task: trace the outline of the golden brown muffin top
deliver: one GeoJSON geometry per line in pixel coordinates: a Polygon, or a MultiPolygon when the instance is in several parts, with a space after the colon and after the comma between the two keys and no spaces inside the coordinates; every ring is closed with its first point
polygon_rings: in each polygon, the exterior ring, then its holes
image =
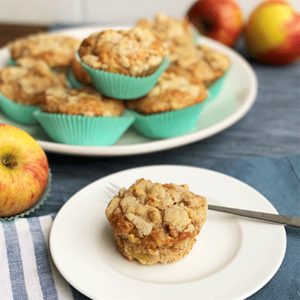
{"type": "Polygon", "coordinates": [[[99,116],[109,117],[113,116],[117,116],[121,115],[124,110],[124,105],[122,101],[114,99],[107,98],[103,96],[99,93],[91,88],[85,87],[81,88],[74,89],[60,88],[52,88],[47,90],[46,95],[45,103],[41,104],[40,106],[43,111],[50,113],[58,113],[74,115],[82,115],[90,117],[99,116]]]}
{"type": "Polygon", "coordinates": [[[206,86],[210,86],[213,82],[223,75],[229,68],[231,63],[229,57],[224,53],[220,51],[213,49],[207,45],[200,45],[198,46],[190,45],[188,46],[180,47],[176,47],[171,51],[170,58],[172,63],[167,70],[188,77],[190,76],[204,82],[206,86]]]}
{"type": "Polygon", "coordinates": [[[149,31],[137,27],[128,31],[122,30],[118,31],[112,30],[112,29],[94,33],[83,41],[79,49],[79,55],[84,63],[96,69],[133,76],[145,76],[154,72],[168,53],[160,40],[152,35],[149,31]]]}
{"type": "Polygon", "coordinates": [[[161,237],[167,238],[166,235],[175,238],[182,233],[190,234],[197,232],[197,235],[206,220],[207,202],[206,198],[197,195],[190,191],[187,184],[177,185],[173,183],[165,184],[157,183],[153,183],[149,180],[139,179],[128,189],[122,188],[119,192],[110,202],[106,210],[106,216],[112,223],[115,216],[120,223],[114,224],[121,232],[123,231],[125,235],[129,234],[133,224],[136,229],[139,236],[144,237],[149,235],[153,232],[159,230],[161,237]],[[119,219],[117,215],[123,215],[119,219]]]}
{"type": "Polygon", "coordinates": [[[157,84],[154,87],[147,95],[139,99],[126,101],[125,106],[143,114],[151,114],[181,109],[201,102],[205,100],[207,96],[207,91],[203,83],[194,79],[192,82],[189,77],[185,77],[172,72],[164,72],[158,80],[157,84]]]}
{"type": "Polygon", "coordinates": [[[78,49],[81,42],[82,41],[74,38],[61,35],[52,35],[44,33],[37,33],[39,34],[34,34],[14,40],[7,45],[11,53],[12,58],[16,60],[17,59],[23,57],[31,57],[37,59],[41,59],[48,63],[50,67],[70,66],[75,53],[78,49]]]}
{"type": "Polygon", "coordinates": [[[18,59],[17,61],[18,66],[5,67],[0,72],[0,92],[13,101],[18,103],[30,105],[38,105],[44,98],[44,94],[47,89],[54,86],[64,87],[67,85],[65,75],[53,73],[47,63],[41,60],[34,60],[26,58],[18,59]]]}
{"type": "Polygon", "coordinates": [[[139,19],[136,26],[146,29],[150,30],[154,35],[164,42],[167,47],[171,45],[180,45],[193,44],[193,27],[187,18],[178,19],[174,18],[168,16],[163,13],[157,13],[153,20],[139,19]]]}

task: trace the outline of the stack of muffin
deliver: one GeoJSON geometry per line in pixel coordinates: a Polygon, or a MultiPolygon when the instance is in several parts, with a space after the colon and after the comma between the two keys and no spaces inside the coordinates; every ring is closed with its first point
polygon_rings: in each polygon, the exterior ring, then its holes
{"type": "Polygon", "coordinates": [[[138,20],[136,26],[127,31],[106,30],[94,33],[82,41],[74,38],[60,35],[38,34],[16,40],[8,45],[12,58],[11,65],[0,70],[0,105],[4,112],[17,121],[30,123],[36,120],[42,125],[51,138],[58,142],[79,145],[113,145],[131,125],[143,134],[155,138],[167,138],[187,133],[194,127],[197,121],[209,94],[208,90],[226,73],[230,66],[230,60],[226,55],[205,45],[195,45],[194,40],[194,29],[187,19],[175,19],[160,13],[152,20],[138,20]],[[10,112],[13,108],[6,108],[7,101],[17,104],[19,109],[34,107],[33,117],[27,120],[15,116],[10,112]]]}

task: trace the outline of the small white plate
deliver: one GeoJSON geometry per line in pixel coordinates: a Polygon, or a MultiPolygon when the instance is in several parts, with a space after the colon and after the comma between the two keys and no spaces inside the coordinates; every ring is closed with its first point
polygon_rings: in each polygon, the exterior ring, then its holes
{"type": "MultiPolygon", "coordinates": [[[[178,137],[160,140],[152,139],[142,135],[131,128],[123,135],[115,145],[111,146],[77,146],[57,143],[51,140],[39,125],[31,126],[26,126],[15,122],[8,118],[0,111],[0,123],[7,123],[18,127],[24,130],[33,136],[45,151],[56,153],[89,156],[118,156],[148,153],[169,149],[184,145],[201,140],[214,135],[228,128],[240,120],[251,108],[255,101],[258,89],[258,85],[256,76],[252,68],[245,59],[233,50],[217,42],[202,36],[199,42],[202,44],[206,44],[225,53],[230,57],[232,65],[221,92],[213,102],[208,104],[204,109],[195,128],[188,133],[178,137]]],[[[81,39],[89,36],[93,32],[100,31],[108,27],[81,27],[65,30],[53,31],[52,34],[59,33],[81,39]]],[[[7,47],[0,50],[0,68],[5,66],[10,57],[7,47]]],[[[123,27],[109,27],[113,29],[130,29],[124,25],[123,27]]]]}
{"type": "Polygon", "coordinates": [[[262,288],[276,273],[284,258],[286,246],[286,234],[283,226],[253,220],[208,210],[207,219],[190,254],[178,262],[166,265],[143,266],[136,262],[129,262],[116,249],[111,228],[105,216],[105,210],[110,199],[105,194],[105,188],[109,182],[128,188],[136,179],[143,178],[162,183],[188,184],[192,192],[207,197],[208,203],[273,213],[277,213],[275,209],[265,197],[251,187],[236,179],[214,171],[194,167],[165,165],[136,168],[116,173],[103,178],[89,185],[77,193],[64,205],[55,218],[50,235],[50,250],[55,264],[62,275],[73,287],[92,299],[126,299],[131,300],[146,299],[151,300],[166,299],[179,300],[186,299],[225,300],[244,299],[262,288]]]}

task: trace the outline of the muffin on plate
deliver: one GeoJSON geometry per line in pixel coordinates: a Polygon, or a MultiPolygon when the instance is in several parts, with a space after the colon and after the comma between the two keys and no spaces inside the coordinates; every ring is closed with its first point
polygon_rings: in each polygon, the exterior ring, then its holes
{"type": "Polygon", "coordinates": [[[39,104],[45,100],[45,91],[51,87],[63,87],[67,86],[66,79],[63,74],[54,74],[51,70],[47,63],[41,60],[34,60],[27,58],[24,58],[17,60],[18,66],[5,67],[0,72],[0,105],[3,111],[11,118],[22,123],[35,123],[36,121],[32,114],[38,107],[39,104]]]}
{"type": "Polygon", "coordinates": [[[169,64],[169,60],[167,56],[168,52],[160,40],[152,35],[150,31],[136,27],[128,31],[122,30],[118,31],[112,30],[105,30],[101,32],[96,32],[92,34],[82,42],[76,57],[90,76],[94,86],[101,93],[109,97],[126,100],[140,97],[148,93],[155,84],[162,72],[166,69],[169,64]]]}
{"type": "Polygon", "coordinates": [[[144,135],[155,138],[168,138],[183,134],[187,132],[194,127],[203,108],[203,103],[207,96],[207,90],[203,83],[195,78],[193,80],[189,77],[185,77],[172,72],[164,72],[153,89],[145,96],[135,100],[127,101],[125,104],[129,111],[136,118],[133,126],[144,135]]]}
{"type": "Polygon", "coordinates": [[[22,57],[31,57],[31,58],[44,60],[52,69],[59,71],[66,71],[71,64],[74,57],[75,52],[77,51],[81,41],[72,37],[65,36],[56,34],[55,35],[44,33],[37,33],[39,34],[34,34],[14,40],[7,45],[13,59],[16,60],[22,57]]]}
{"type": "Polygon", "coordinates": [[[139,19],[137,23],[137,27],[150,30],[152,34],[161,40],[164,44],[170,51],[172,54],[172,48],[176,46],[183,45],[190,45],[194,44],[194,31],[193,27],[187,18],[178,19],[170,17],[163,13],[157,13],[153,20],[139,19]]]}
{"type": "Polygon", "coordinates": [[[40,110],[34,111],[34,116],[52,139],[58,142],[74,145],[95,146],[106,146],[114,144],[134,121],[134,117],[128,116],[124,110],[124,105],[122,101],[105,97],[91,88],[84,87],[75,89],[59,88],[51,88],[47,90],[45,102],[40,105],[40,110]]]}
{"type": "Polygon", "coordinates": [[[134,28],[128,31],[123,30],[117,31],[112,29],[94,33],[83,41],[79,48],[79,56],[84,63],[95,69],[116,73],[138,77],[142,77],[154,73],[165,57],[168,53],[160,40],[152,35],[150,31],[139,28],[134,28]]]}
{"type": "Polygon", "coordinates": [[[111,99],[104,97],[99,93],[93,89],[86,87],[74,89],[62,88],[52,88],[47,90],[46,94],[46,98],[44,102],[40,104],[40,108],[45,112],[50,113],[56,113],[72,115],[81,115],[89,117],[99,116],[106,117],[120,116],[124,110],[124,105],[122,101],[115,99],[111,99]]]}
{"type": "Polygon", "coordinates": [[[181,74],[185,76],[191,76],[192,78],[196,77],[198,80],[203,81],[206,86],[209,87],[213,84],[226,73],[229,69],[231,64],[228,55],[217,50],[213,49],[207,45],[203,45],[195,46],[191,45],[180,48],[173,52],[172,63],[169,67],[167,71],[176,72],[177,74],[181,74]]]}
{"type": "Polygon", "coordinates": [[[57,74],[53,73],[47,63],[41,60],[33,60],[25,58],[17,60],[18,66],[6,67],[0,70],[0,92],[12,101],[25,105],[39,105],[44,99],[46,90],[50,87],[57,86],[62,87],[66,87],[66,77],[62,74],[57,74]]]}
{"type": "Polygon", "coordinates": [[[139,179],[127,189],[123,188],[119,191],[118,195],[111,200],[105,211],[108,220],[113,230],[115,242],[120,253],[130,261],[136,260],[143,265],[150,265],[158,263],[166,264],[175,262],[181,259],[189,253],[196,241],[196,237],[199,233],[206,220],[206,212],[208,208],[206,198],[202,197],[191,192],[187,184],[179,185],[172,183],[165,184],[157,183],[153,183],[149,180],[139,179]]]}

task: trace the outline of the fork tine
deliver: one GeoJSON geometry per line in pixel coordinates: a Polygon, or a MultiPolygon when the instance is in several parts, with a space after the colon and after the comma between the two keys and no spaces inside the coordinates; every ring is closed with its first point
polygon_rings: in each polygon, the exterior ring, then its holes
{"type": "Polygon", "coordinates": [[[106,186],[106,189],[113,194],[116,195],[118,192],[115,188],[110,186],[106,186]]]}
{"type": "Polygon", "coordinates": [[[116,184],[112,182],[109,182],[109,184],[117,190],[118,190],[118,191],[122,188],[116,184]]]}
{"type": "Polygon", "coordinates": [[[120,187],[114,183],[110,182],[109,182],[105,189],[104,193],[109,197],[113,197],[117,195],[120,189],[120,187]]]}

